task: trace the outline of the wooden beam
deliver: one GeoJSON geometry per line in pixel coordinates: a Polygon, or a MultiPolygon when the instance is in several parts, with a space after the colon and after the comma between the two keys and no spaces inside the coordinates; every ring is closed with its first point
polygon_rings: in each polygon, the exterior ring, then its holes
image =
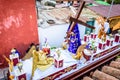
{"type": "Polygon", "coordinates": [[[73,21],[80,24],[85,26],[86,27],[93,29],[95,29],[95,27],[87,24],[84,22],[78,19],[76,20],[75,18],[71,17],[70,16],[70,21],[73,21]]]}
{"type": "MultiPolygon", "coordinates": [[[[80,5],[80,6],[76,15],[75,14],[75,19],[78,19],[80,15],[85,4],[85,1],[83,0],[81,0],[80,5]]],[[[68,36],[64,37],[68,39],[70,36],[72,31],[75,26],[76,22],[72,21],[72,25],[71,23],[70,28],[67,32],[67,35],[68,36]]]]}
{"type": "MultiPolygon", "coordinates": [[[[80,3],[81,3],[78,11],[76,15],[75,14],[75,19],[78,19],[81,13],[85,3],[86,2],[82,0],[80,3]]],[[[71,32],[73,29],[76,23],[76,22],[73,21],[68,32],[71,32]]]]}

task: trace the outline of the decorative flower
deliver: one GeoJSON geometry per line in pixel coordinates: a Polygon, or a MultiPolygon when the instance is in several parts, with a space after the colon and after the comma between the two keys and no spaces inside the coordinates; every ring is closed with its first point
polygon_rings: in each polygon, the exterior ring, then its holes
{"type": "Polygon", "coordinates": [[[58,57],[59,59],[60,57],[61,52],[59,48],[56,52],[58,57]]]}

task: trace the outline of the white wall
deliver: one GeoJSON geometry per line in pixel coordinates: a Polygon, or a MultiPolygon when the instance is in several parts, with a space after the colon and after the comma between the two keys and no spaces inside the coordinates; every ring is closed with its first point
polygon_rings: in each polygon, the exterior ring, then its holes
{"type": "MultiPolygon", "coordinates": [[[[62,42],[64,41],[64,37],[66,36],[66,32],[69,26],[69,24],[61,24],[63,25],[58,25],[47,27],[49,28],[44,28],[38,27],[39,36],[39,40],[40,44],[43,44],[44,42],[44,38],[47,37],[49,45],[52,47],[61,47],[62,42]]],[[[80,37],[83,38],[85,31],[85,27],[81,25],[79,25],[80,37]]]]}

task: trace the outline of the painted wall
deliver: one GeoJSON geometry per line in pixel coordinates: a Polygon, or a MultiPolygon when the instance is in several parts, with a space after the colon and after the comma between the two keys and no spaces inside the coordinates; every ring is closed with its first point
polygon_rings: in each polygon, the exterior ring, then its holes
{"type": "MultiPolygon", "coordinates": [[[[61,47],[62,44],[64,40],[65,35],[66,37],[66,32],[68,28],[69,24],[64,24],[60,25],[57,25],[51,26],[47,28],[44,28],[38,27],[39,35],[39,40],[40,42],[39,43],[41,44],[40,48],[44,43],[46,37],[48,41],[48,44],[52,47],[61,47]]],[[[85,33],[85,29],[86,27],[82,25],[79,24],[79,26],[80,38],[83,39],[85,33]]],[[[96,35],[98,33],[100,25],[96,22],[98,21],[95,21],[94,26],[96,28],[95,31],[96,35]]]]}
{"type": "MultiPolygon", "coordinates": [[[[11,48],[17,48],[18,50],[22,55],[21,57],[23,56],[28,47],[31,42],[32,44],[32,42],[37,44],[39,42],[38,39],[37,21],[37,20],[35,4],[35,0],[0,0],[0,55],[1,57],[4,53],[8,58],[8,56],[10,53],[11,48]]],[[[1,60],[3,60],[2,58],[1,60]]]]}
{"type": "MultiPolygon", "coordinates": [[[[64,37],[66,36],[66,32],[69,26],[69,24],[63,24],[61,25],[57,25],[51,26],[47,28],[43,28],[39,27],[38,29],[39,33],[39,38],[40,42],[39,42],[41,45],[41,47],[44,43],[46,37],[48,41],[48,44],[52,47],[61,47],[61,46],[64,41],[64,37]]],[[[85,26],[79,24],[78,27],[79,25],[80,38],[83,39],[85,32],[85,26]]]]}

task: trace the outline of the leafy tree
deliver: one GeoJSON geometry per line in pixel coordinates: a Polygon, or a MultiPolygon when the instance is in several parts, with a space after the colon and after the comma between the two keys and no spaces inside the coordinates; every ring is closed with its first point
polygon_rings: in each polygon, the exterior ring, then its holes
{"type": "MultiPolygon", "coordinates": [[[[120,4],[120,0],[114,0],[114,3],[112,4],[120,4]]],[[[112,0],[107,0],[108,3],[111,4],[112,0]]]]}

